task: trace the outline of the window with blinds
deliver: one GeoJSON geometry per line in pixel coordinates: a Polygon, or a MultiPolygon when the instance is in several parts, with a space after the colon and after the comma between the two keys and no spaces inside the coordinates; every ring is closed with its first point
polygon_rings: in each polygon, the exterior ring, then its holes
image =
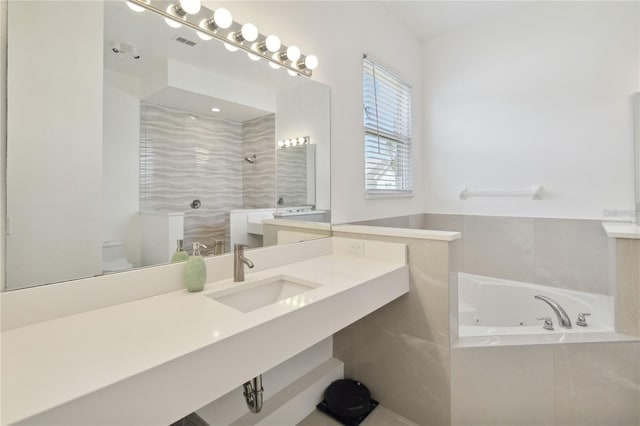
{"type": "Polygon", "coordinates": [[[412,194],[411,137],[411,87],[393,74],[365,57],[363,63],[363,85],[365,165],[365,187],[367,194],[374,195],[394,195],[412,194]]]}

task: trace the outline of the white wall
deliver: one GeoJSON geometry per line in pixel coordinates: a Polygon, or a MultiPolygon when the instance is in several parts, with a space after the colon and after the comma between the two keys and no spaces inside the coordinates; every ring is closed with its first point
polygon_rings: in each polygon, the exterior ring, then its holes
{"type": "Polygon", "coordinates": [[[118,240],[124,242],[127,259],[135,266],[140,266],[140,219],[138,214],[139,208],[139,151],[140,129],[140,82],[137,77],[109,70],[104,70],[104,98],[103,155],[102,159],[103,171],[103,195],[102,199],[103,227],[102,240],[118,240]]]}
{"type": "Polygon", "coordinates": [[[9,3],[9,19],[8,36],[11,42],[8,48],[8,107],[7,128],[8,148],[7,193],[10,201],[7,205],[7,214],[11,221],[11,233],[7,238],[7,289],[101,274],[101,229],[102,121],[102,86],[95,83],[102,80],[103,67],[102,44],[103,4],[92,2],[13,2],[9,3]]]}
{"type": "Polygon", "coordinates": [[[531,6],[508,17],[502,17],[438,37],[423,45],[426,149],[424,159],[425,168],[426,208],[427,212],[548,217],[601,218],[604,209],[633,209],[633,162],[631,94],[639,90],[639,4],[635,2],[532,2],[531,6]],[[482,189],[527,188],[533,184],[543,184],[548,195],[541,201],[519,198],[474,198],[464,201],[457,199],[459,186],[482,189]]]}
{"type": "Polygon", "coordinates": [[[275,91],[239,78],[233,78],[226,74],[217,73],[210,70],[204,70],[191,65],[171,60],[167,60],[167,81],[163,81],[159,88],[172,87],[232,102],[267,111],[275,111],[275,91]]]}
{"type": "Polygon", "coordinates": [[[420,44],[386,12],[378,2],[319,1],[297,2],[217,2],[205,0],[203,4],[211,9],[223,6],[231,11],[236,21],[255,23],[262,34],[278,33],[284,45],[297,44],[305,54],[312,53],[319,57],[319,66],[314,72],[313,80],[326,84],[331,88],[331,196],[332,222],[338,223],[422,212],[424,205],[424,181],[419,160],[422,156],[423,146],[421,127],[422,108],[421,104],[422,82],[420,44]],[[364,189],[364,162],[362,111],[362,53],[368,53],[378,58],[390,67],[413,86],[414,136],[416,162],[414,178],[416,197],[407,199],[366,200],[364,189]]]}
{"type": "Polygon", "coordinates": [[[6,249],[5,245],[6,239],[4,238],[5,232],[6,202],[5,178],[6,162],[6,92],[7,88],[6,83],[7,57],[7,2],[0,2],[0,103],[0,292],[5,291],[5,255],[6,249]]]}

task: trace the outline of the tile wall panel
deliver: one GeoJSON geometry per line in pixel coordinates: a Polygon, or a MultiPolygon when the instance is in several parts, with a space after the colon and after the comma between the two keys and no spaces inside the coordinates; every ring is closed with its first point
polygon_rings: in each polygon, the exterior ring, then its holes
{"type": "Polygon", "coordinates": [[[266,116],[243,122],[242,127],[242,135],[243,139],[242,152],[243,158],[250,157],[256,154],[256,160],[253,164],[247,161],[242,161],[242,196],[243,208],[264,208],[275,207],[276,195],[276,180],[275,176],[276,164],[275,131],[275,115],[271,114],[266,116]]]}
{"type": "Polygon", "coordinates": [[[275,206],[275,122],[273,114],[243,123],[230,120],[218,119],[161,106],[143,103],[141,107],[140,180],[140,205],[142,210],[167,211],[185,211],[184,245],[189,251],[193,242],[199,241],[212,246],[215,240],[225,240],[225,213],[232,209],[270,207],[275,206]],[[245,161],[244,157],[256,153],[258,161],[253,166],[245,161]],[[201,201],[200,209],[192,209],[189,204],[196,199],[201,201]]]}

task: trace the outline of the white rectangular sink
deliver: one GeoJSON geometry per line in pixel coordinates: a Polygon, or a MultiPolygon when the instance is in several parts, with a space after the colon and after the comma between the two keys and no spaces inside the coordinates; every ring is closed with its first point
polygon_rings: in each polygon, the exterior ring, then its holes
{"type": "Polygon", "coordinates": [[[308,302],[302,294],[319,286],[320,285],[285,275],[278,275],[253,282],[245,283],[238,283],[233,287],[218,291],[205,295],[207,297],[242,312],[247,313],[262,307],[281,302],[294,306],[303,306],[308,302]]]}

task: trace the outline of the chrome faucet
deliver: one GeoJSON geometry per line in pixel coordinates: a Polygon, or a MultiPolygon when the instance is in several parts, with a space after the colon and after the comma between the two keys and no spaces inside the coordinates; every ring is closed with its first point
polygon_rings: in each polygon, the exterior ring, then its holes
{"type": "Polygon", "coordinates": [[[561,328],[570,329],[572,328],[571,321],[565,310],[554,300],[545,296],[537,295],[536,294],[535,299],[538,299],[548,304],[552,309],[556,315],[561,328]]]}
{"type": "Polygon", "coordinates": [[[553,323],[551,317],[543,317],[541,318],[537,318],[537,320],[544,320],[544,323],[543,328],[547,330],[552,331],[554,330],[553,323]]]}
{"type": "Polygon", "coordinates": [[[586,316],[590,316],[592,314],[588,313],[580,313],[578,316],[577,320],[576,325],[583,327],[587,327],[588,326],[586,318],[586,316]]]}
{"type": "Polygon", "coordinates": [[[244,248],[248,246],[240,244],[234,244],[234,263],[233,282],[240,282],[244,281],[244,265],[246,264],[249,268],[253,268],[254,266],[253,262],[244,256],[244,248]]]}

